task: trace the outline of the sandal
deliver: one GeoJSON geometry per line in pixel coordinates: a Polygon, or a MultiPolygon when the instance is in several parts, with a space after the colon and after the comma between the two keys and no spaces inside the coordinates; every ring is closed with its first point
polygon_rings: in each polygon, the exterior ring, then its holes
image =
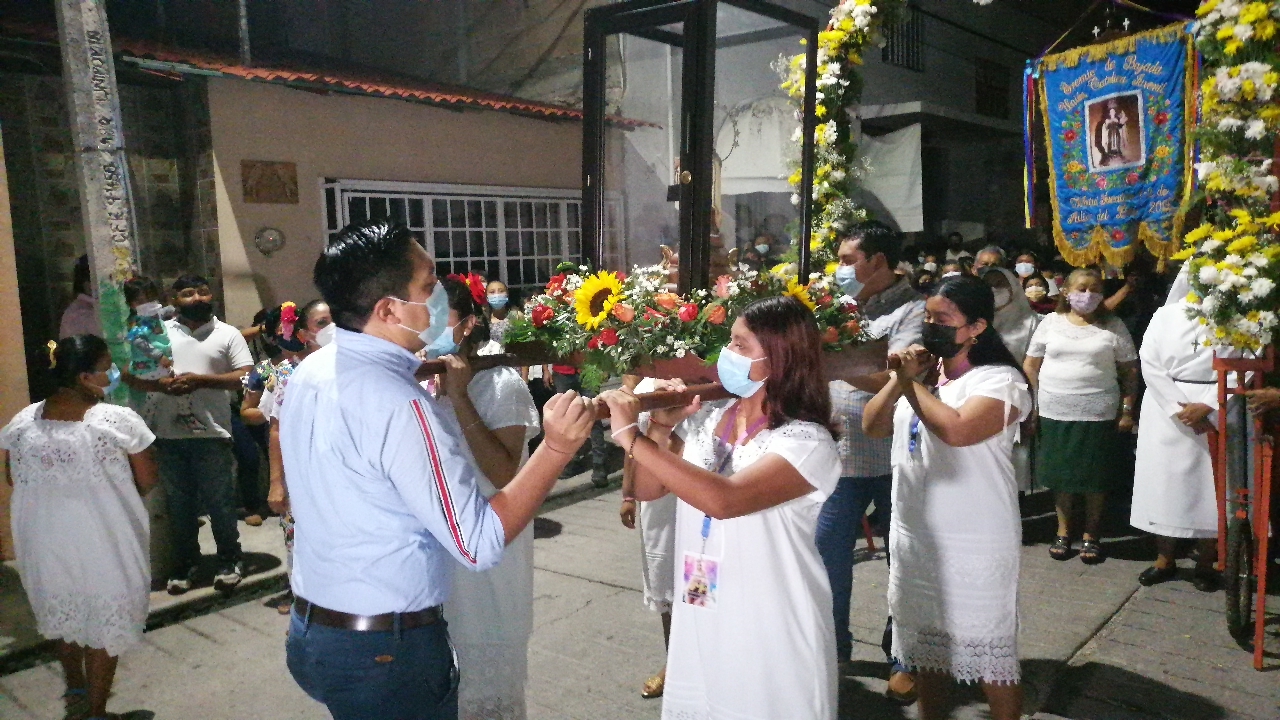
{"type": "Polygon", "coordinates": [[[1063,536],[1059,535],[1051,545],[1049,549],[1049,554],[1054,560],[1063,561],[1069,559],[1071,550],[1071,541],[1069,536],[1063,536]]]}
{"type": "Polygon", "coordinates": [[[1083,541],[1080,553],[1080,558],[1084,564],[1093,565],[1099,564],[1105,561],[1105,552],[1097,539],[1083,541]]]}
{"type": "Polygon", "coordinates": [[[650,699],[660,697],[663,695],[665,683],[665,670],[664,673],[652,676],[644,683],[641,693],[642,698],[650,699]]]}

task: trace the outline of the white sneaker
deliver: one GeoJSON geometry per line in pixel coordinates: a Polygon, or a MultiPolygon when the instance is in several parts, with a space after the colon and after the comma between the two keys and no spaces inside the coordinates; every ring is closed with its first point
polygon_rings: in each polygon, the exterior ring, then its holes
{"type": "Polygon", "coordinates": [[[229,592],[239,585],[242,581],[244,573],[243,561],[238,560],[222,566],[214,578],[214,588],[222,592],[229,592]]]}

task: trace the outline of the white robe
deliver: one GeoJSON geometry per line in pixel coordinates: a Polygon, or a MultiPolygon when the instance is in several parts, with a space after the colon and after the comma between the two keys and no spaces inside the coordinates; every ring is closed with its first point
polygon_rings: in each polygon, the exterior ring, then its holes
{"type": "Polygon", "coordinates": [[[1185,302],[1180,300],[1156,310],[1144,336],[1140,352],[1142,375],[1148,388],[1142,402],[1136,452],[1135,476],[1130,523],[1133,527],[1166,537],[1183,538],[1209,538],[1217,536],[1218,514],[1207,435],[1197,435],[1173,416],[1182,409],[1179,403],[1201,403],[1217,408],[1217,382],[1202,384],[1182,382],[1178,380],[1214,381],[1217,377],[1212,367],[1213,350],[1202,346],[1203,333],[1200,324],[1187,318],[1185,302]]]}

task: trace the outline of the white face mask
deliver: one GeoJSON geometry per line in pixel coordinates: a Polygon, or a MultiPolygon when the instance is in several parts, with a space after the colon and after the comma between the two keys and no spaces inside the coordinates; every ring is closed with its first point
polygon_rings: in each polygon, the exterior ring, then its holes
{"type": "Polygon", "coordinates": [[[759,244],[754,246],[758,253],[762,255],[767,254],[770,249],[770,245],[764,244],[759,244]]]}
{"type": "Polygon", "coordinates": [[[316,344],[322,347],[329,345],[335,339],[337,326],[332,324],[326,326],[317,333],[314,340],[316,344]]]}
{"type": "Polygon", "coordinates": [[[427,302],[417,302],[404,300],[391,296],[389,298],[405,304],[422,306],[427,308],[429,315],[429,325],[421,330],[415,329],[400,323],[397,326],[415,333],[426,346],[431,346],[436,339],[445,332],[448,327],[448,295],[441,282],[437,282],[427,302]]]}

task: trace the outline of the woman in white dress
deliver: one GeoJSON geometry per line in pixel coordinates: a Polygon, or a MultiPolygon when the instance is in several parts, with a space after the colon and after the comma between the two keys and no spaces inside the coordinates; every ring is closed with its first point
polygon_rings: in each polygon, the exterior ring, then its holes
{"type": "Polygon", "coordinates": [[[949,679],[980,683],[996,720],[1019,719],[1022,702],[1017,644],[1018,624],[1017,599],[1021,549],[1021,527],[1011,452],[1022,422],[1033,406],[1027,382],[993,327],[994,301],[990,287],[975,278],[962,276],[943,280],[928,299],[922,343],[890,358],[897,367],[884,387],[866,406],[863,428],[870,437],[893,437],[894,478],[890,538],[889,606],[894,621],[893,656],[916,671],[921,720],[945,717],[949,679]],[[915,379],[925,374],[928,384],[915,379]]]}
{"type": "Polygon", "coordinates": [[[92,335],[76,335],[51,344],[51,375],[58,388],[47,400],[25,407],[0,432],[0,466],[14,490],[11,513],[17,567],[41,635],[58,641],[58,654],[65,674],[68,718],[104,718],[118,657],[140,642],[148,613],[150,578],[148,517],[142,498],[157,482],[152,433],[134,410],[100,401],[117,386],[120,376],[102,339],[92,335]]]}
{"type": "MultiPolygon", "coordinates": [[[[505,548],[500,564],[480,574],[455,564],[452,591],[444,610],[457,653],[460,673],[459,720],[523,720],[526,716],[527,645],[532,630],[533,568],[533,523],[505,548]]],[[[487,326],[469,287],[451,277],[444,280],[450,304],[449,330],[427,350],[429,355],[442,358],[450,368],[441,381],[440,409],[457,424],[455,432],[467,441],[464,445],[478,471],[477,480],[484,495],[491,496],[509,483],[528,458],[527,442],[539,432],[540,421],[527,385],[514,368],[498,367],[472,373],[465,359],[494,350],[495,343],[488,339],[487,326]]]]}
{"type": "MultiPolygon", "coordinates": [[[[993,266],[984,269],[980,277],[991,287],[995,300],[995,314],[993,325],[1000,338],[1020,366],[1024,363],[1027,349],[1041,317],[1031,306],[1028,298],[1022,290],[1018,277],[1011,271],[1002,267],[993,266]]],[[[1034,437],[1029,433],[1014,445],[1013,459],[1019,491],[1030,492],[1034,483],[1032,462],[1034,437]]],[[[1029,256],[1025,254],[1019,257],[1020,261],[1029,256]]]]}
{"type": "MultiPolygon", "coordinates": [[[[731,327],[731,342],[720,353],[717,365],[720,382],[741,399],[722,407],[703,407],[698,398],[686,407],[654,412],[646,434],[639,434],[636,396],[622,389],[599,396],[609,406],[615,438],[634,462],[636,499],[653,502],[670,492],[678,497],[674,572],[675,594],[662,716],[668,720],[803,718],[807,720],[833,719],[836,713],[836,670],[831,595],[827,575],[814,541],[817,517],[840,475],[838,451],[830,427],[830,399],[821,364],[820,339],[812,312],[792,297],[773,297],[750,303],[731,327]],[[687,420],[683,458],[670,451],[672,428],[687,420]]],[[[682,388],[676,380],[658,386],[682,388]]]]}
{"type": "Polygon", "coordinates": [[[1191,289],[1184,270],[1174,282],[1165,305],[1156,311],[1144,335],[1139,354],[1143,377],[1147,386],[1141,408],[1130,523],[1133,527],[1155,534],[1158,556],[1153,566],[1140,573],[1139,582],[1147,587],[1176,577],[1176,547],[1178,539],[1196,538],[1200,556],[1191,582],[1206,593],[1217,589],[1219,577],[1215,571],[1218,515],[1211,457],[1206,432],[1214,426],[1212,416],[1217,408],[1217,384],[1213,364],[1214,350],[1204,344],[1204,327],[1187,316],[1186,296],[1191,289]]]}

